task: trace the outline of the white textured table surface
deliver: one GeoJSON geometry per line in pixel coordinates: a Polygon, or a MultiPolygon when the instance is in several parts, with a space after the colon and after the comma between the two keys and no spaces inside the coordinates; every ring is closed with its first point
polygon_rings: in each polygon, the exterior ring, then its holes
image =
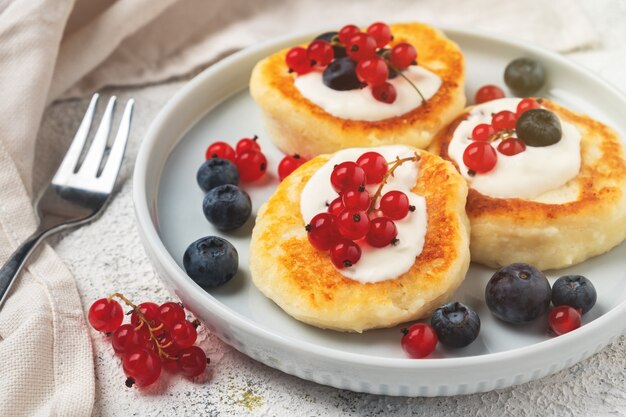
{"type": "MultiPolygon", "coordinates": [[[[299,379],[255,362],[224,344],[215,337],[201,333],[201,345],[213,360],[206,380],[191,382],[179,377],[163,380],[158,386],[142,392],[125,387],[121,365],[104,336],[93,331],[92,336],[97,380],[95,415],[122,415],[290,416],[442,416],[463,415],[498,416],[509,415],[532,416],[626,416],[626,335],[591,358],[550,377],[507,389],[486,393],[455,397],[425,398],[386,397],[339,390],[299,379]]],[[[134,97],[137,101],[137,110],[123,174],[124,182],[118,194],[101,219],[51,242],[74,274],[86,309],[93,300],[120,290],[136,302],[149,301],[162,302],[170,297],[160,284],[145,254],[135,225],[131,194],[132,165],[140,143],[151,121],[164,104],[186,81],[177,81],[156,86],[110,91],[123,99],[134,97]]],[[[596,2],[581,2],[602,38],[602,45],[593,50],[573,53],[569,56],[626,92],[626,1],[607,0],[596,2]]],[[[55,103],[46,112],[40,136],[47,144],[38,148],[37,158],[59,158],[78,125],[88,101],[83,100],[55,103]]],[[[46,178],[50,172],[36,172],[38,178],[46,178]]]]}

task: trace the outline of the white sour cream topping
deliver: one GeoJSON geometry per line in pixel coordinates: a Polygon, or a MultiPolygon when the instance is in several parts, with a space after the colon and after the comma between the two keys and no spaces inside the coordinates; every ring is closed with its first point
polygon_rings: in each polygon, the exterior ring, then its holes
{"type": "MultiPolygon", "coordinates": [[[[377,121],[402,115],[416,108],[421,105],[421,98],[410,83],[399,75],[393,79],[387,81],[396,88],[397,98],[393,103],[389,104],[378,101],[372,96],[371,88],[367,87],[362,89],[339,91],[327,87],[323,82],[321,71],[313,71],[306,74],[297,76],[294,82],[295,86],[303,96],[323,109],[328,113],[336,117],[345,119],[367,121],[377,121]]],[[[411,66],[402,73],[417,86],[427,100],[437,92],[442,82],[440,77],[420,66],[411,66]]]]}
{"type": "MultiPolygon", "coordinates": [[[[391,245],[383,248],[373,248],[363,240],[357,242],[362,250],[362,256],[354,266],[337,270],[344,276],[363,283],[377,282],[392,279],[408,271],[422,251],[426,233],[427,221],[426,202],[424,197],[411,192],[419,175],[417,163],[413,162],[405,162],[396,169],[393,177],[389,177],[381,195],[392,190],[401,190],[408,196],[409,204],[416,207],[415,212],[410,212],[404,219],[395,221],[399,241],[395,246],[391,245]]],[[[353,148],[339,151],[309,179],[301,194],[300,207],[304,222],[308,223],[316,214],[327,211],[327,204],[339,196],[332,187],[330,179],[334,166],[346,161],[355,161],[366,151],[377,151],[389,162],[398,158],[406,158],[414,155],[414,150],[405,146],[395,145],[372,148],[353,148]]],[[[379,185],[375,184],[366,187],[371,196],[379,185]]]]}
{"type": "MultiPolygon", "coordinates": [[[[497,151],[497,163],[490,172],[469,176],[467,167],[463,162],[463,154],[467,146],[472,142],[471,137],[474,126],[483,123],[491,124],[492,113],[507,110],[515,112],[520,99],[516,98],[503,98],[478,105],[471,110],[467,119],[460,123],[454,133],[448,148],[448,154],[458,165],[462,174],[472,188],[485,195],[497,198],[518,198],[541,201],[544,194],[559,188],[578,175],[581,163],[580,150],[581,134],[575,126],[560,119],[562,130],[562,137],[560,141],[550,146],[540,147],[527,146],[525,151],[512,156],[506,156],[497,151]]],[[[491,143],[496,150],[501,140],[491,143]]]]}

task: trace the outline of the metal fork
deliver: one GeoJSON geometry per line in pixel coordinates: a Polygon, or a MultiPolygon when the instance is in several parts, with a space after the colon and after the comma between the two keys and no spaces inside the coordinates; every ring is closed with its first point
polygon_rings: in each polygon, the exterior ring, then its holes
{"type": "Polygon", "coordinates": [[[107,144],[115,108],[116,97],[111,97],[83,162],[79,166],[79,161],[86,143],[94,116],[99,95],[95,94],[92,98],[86,113],[66,154],[51,182],[42,194],[36,205],[40,223],[36,231],[23,243],[19,246],[0,270],[0,309],[3,304],[12,285],[28,258],[43,239],[52,234],[67,228],[81,225],[95,218],[102,210],[111,195],[123,158],[130,129],[134,100],[129,100],[125,108],[115,140],[109,148],[107,144]],[[108,156],[101,167],[107,152],[108,156]]]}

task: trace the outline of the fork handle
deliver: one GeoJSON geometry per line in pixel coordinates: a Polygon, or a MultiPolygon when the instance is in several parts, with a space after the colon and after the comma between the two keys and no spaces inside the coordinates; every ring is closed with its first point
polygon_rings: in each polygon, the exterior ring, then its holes
{"type": "Polygon", "coordinates": [[[14,282],[19,273],[34,250],[51,229],[45,230],[38,229],[25,241],[16,249],[0,270],[0,309],[1,309],[14,282]]]}

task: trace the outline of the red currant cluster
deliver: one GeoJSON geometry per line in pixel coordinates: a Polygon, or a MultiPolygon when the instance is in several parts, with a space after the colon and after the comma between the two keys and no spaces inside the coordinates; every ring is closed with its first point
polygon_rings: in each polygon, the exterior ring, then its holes
{"type": "Polygon", "coordinates": [[[410,211],[414,211],[415,207],[410,205],[408,197],[404,192],[395,190],[382,194],[382,189],[390,175],[402,164],[411,161],[416,162],[420,159],[417,154],[410,158],[397,159],[389,164],[382,155],[376,152],[366,152],[355,161],[346,161],[335,166],[329,179],[338,196],[328,206],[328,211],[315,215],[306,227],[310,243],[318,250],[329,250],[331,260],[338,269],[349,267],[357,263],[361,256],[361,245],[365,243],[377,248],[396,243],[397,230],[394,220],[400,220],[406,217],[410,211]],[[376,191],[371,197],[365,186],[379,184],[376,191]]]}
{"type": "Polygon", "coordinates": [[[514,137],[515,133],[516,123],[521,114],[528,110],[540,107],[540,102],[531,98],[527,98],[520,101],[518,105],[515,113],[510,111],[506,110],[493,114],[491,124],[484,123],[476,125],[472,132],[471,139],[475,141],[470,143],[465,150],[463,156],[463,163],[474,173],[485,173],[491,171],[495,166],[497,162],[497,153],[491,143],[496,140],[502,139],[497,147],[497,151],[504,155],[509,156],[515,155],[524,151],[526,147],[525,143],[521,140],[514,137]]]}
{"type": "MultiPolygon", "coordinates": [[[[371,24],[364,33],[356,25],[345,25],[330,42],[320,39],[311,42],[307,48],[295,47],[289,50],[286,56],[286,63],[290,70],[300,75],[310,72],[316,69],[322,69],[329,65],[335,57],[333,46],[343,47],[348,57],[356,62],[356,75],[361,82],[370,87],[374,98],[380,102],[392,103],[396,100],[397,92],[394,86],[387,81],[391,74],[395,77],[396,73],[404,77],[401,72],[411,65],[416,65],[417,53],[415,47],[405,42],[396,44],[391,49],[385,48],[393,39],[389,26],[381,21],[371,24]]],[[[420,95],[419,90],[414,86],[420,95]]]]}
{"type": "Polygon", "coordinates": [[[251,138],[244,138],[238,141],[234,150],[228,143],[219,141],[211,144],[207,149],[205,155],[207,160],[214,157],[226,159],[235,164],[239,172],[242,181],[249,182],[257,180],[263,176],[267,169],[267,158],[263,153],[257,141],[258,137],[256,135],[251,138]]]}
{"type": "Polygon", "coordinates": [[[187,320],[185,311],[179,303],[167,302],[161,305],[150,302],[135,305],[121,294],[115,293],[108,297],[96,300],[91,306],[88,313],[88,321],[97,331],[112,333],[111,342],[115,352],[121,356],[124,371],[127,377],[126,385],[130,387],[135,384],[141,387],[154,383],[160,375],[163,368],[180,373],[187,377],[196,377],[204,371],[209,360],[203,350],[193,344],[196,342],[198,321],[191,322],[187,320]],[[118,298],[131,308],[130,323],[122,324],[124,317],[122,306],[114,298],[118,298]]]}
{"type": "Polygon", "coordinates": [[[289,175],[296,169],[307,161],[306,159],[297,154],[292,155],[286,155],[280,162],[278,166],[278,173],[280,181],[281,181],[289,175]]]}

